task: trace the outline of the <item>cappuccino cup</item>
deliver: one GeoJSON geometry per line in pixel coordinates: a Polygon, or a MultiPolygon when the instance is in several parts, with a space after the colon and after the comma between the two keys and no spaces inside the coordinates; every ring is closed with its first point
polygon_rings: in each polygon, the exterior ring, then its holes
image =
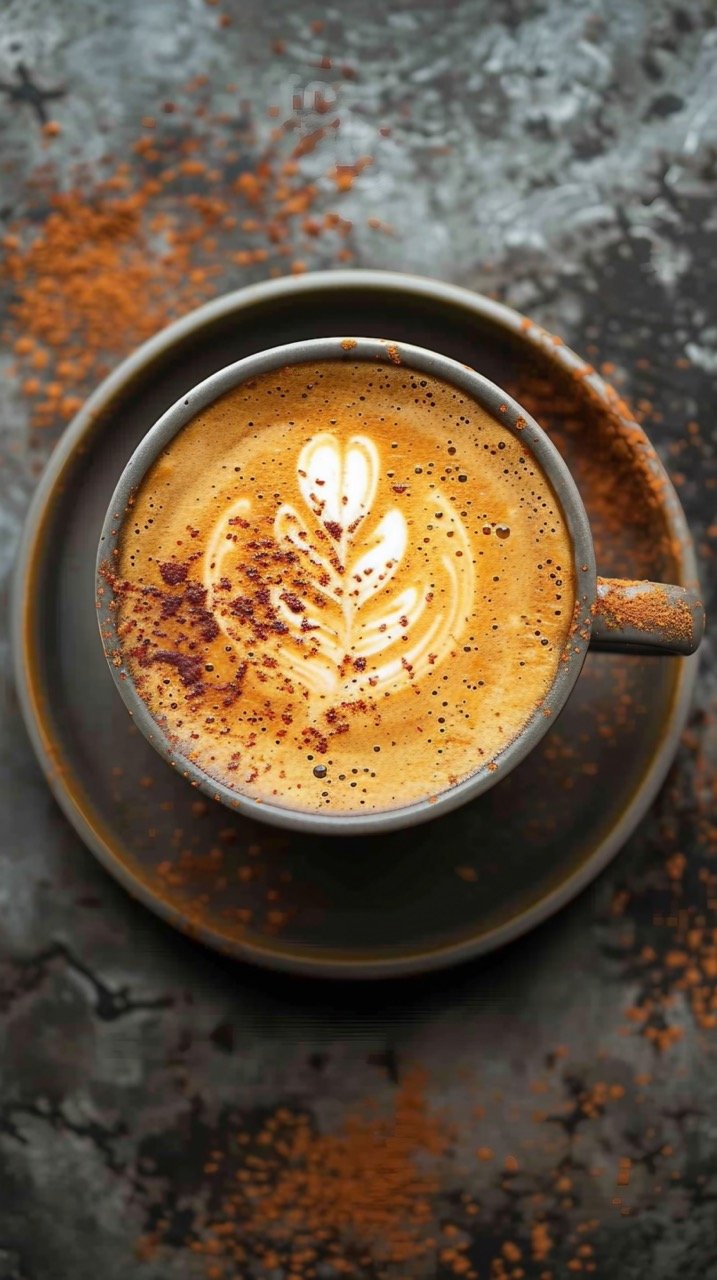
{"type": "Polygon", "coordinates": [[[470,368],[429,350],[381,339],[329,338],[286,345],[240,360],[190,390],[148,431],[120,478],[102,529],[97,562],[97,610],[101,639],[115,683],[134,720],[162,757],[194,786],[233,809],[274,825],[331,835],[385,831],[430,820],[485,792],[526,757],[555,722],[577,681],[589,647],[641,654],[686,655],[698,648],[705,624],[698,595],[677,585],[598,578],[589,523],[577,487],[562,457],[534,419],[511,396],[470,368]]]}

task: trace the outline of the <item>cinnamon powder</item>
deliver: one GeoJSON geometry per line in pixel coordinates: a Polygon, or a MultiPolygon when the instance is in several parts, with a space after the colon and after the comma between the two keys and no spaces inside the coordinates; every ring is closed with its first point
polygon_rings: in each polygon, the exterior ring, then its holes
{"type": "MultiPolygon", "coordinates": [[[[216,1149],[204,1169],[222,1188],[205,1220],[195,1224],[191,1250],[207,1259],[206,1278],[280,1274],[295,1280],[308,1280],[320,1274],[316,1267],[321,1260],[334,1276],[384,1275],[386,1266],[408,1275],[418,1263],[437,1256],[438,1244],[435,1231],[433,1198],[438,1190],[435,1162],[448,1151],[452,1135],[426,1102],[426,1074],[416,1067],[405,1076],[387,1112],[367,1100],[346,1116],[337,1132],[318,1133],[308,1113],[282,1106],[268,1115],[258,1131],[238,1131],[229,1149],[216,1149]]],[[[465,1247],[452,1246],[450,1272],[476,1280],[475,1271],[457,1260],[465,1258],[465,1247]]],[[[163,1241],[162,1227],[139,1241],[139,1257],[152,1256],[163,1241]]]]}
{"type": "Polygon", "coordinates": [[[689,642],[694,630],[692,615],[688,605],[684,601],[672,600],[664,587],[657,583],[626,583],[620,584],[614,583],[608,597],[597,596],[594,612],[612,629],[623,629],[630,628],[638,632],[648,633],[655,628],[659,628],[664,636],[676,642],[689,642]]]}
{"type": "Polygon", "coordinates": [[[272,129],[267,142],[249,121],[229,132],[228,118],[191,99],[206,86],[202,78],[191,83],[176,103],[166,104],[161,117],[145,116],[129,160],[115,165],[105,177],[97,178],[78,168],[67,182],[52,165],[38,172],[30,185],[28,209],[0,241],[4,257],[3,272],[12,289],[1,339],[15,357],[10,373],[22,395],[30,402],[32,426],[48,428],[70,420],[88,394],[122,356],[170,322],[217,293],[262,276],[304,272],[316,256],[321,238],[322,265],[348,261],[351,226],[330,204],[357,181],[372,159],[364,156],[336,183],[334,159],[340,135],[340,117],[314,132],[305,118],[296,113],[272,129]],[[304,155],[327,149],[324,179],[308,178],[302,169],[304,155]]]}

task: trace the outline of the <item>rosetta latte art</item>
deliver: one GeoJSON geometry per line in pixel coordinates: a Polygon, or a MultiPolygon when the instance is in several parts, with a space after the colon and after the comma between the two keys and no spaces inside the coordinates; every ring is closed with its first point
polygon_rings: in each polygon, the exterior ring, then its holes
{"type": "Polygon", "coordinates": [[[386,812],[442,794],[483,766],[489,770],[542,704],[559,668],[574,615],[575,593],[571,539],[559,502],[526,445],[525,437],[455,387],[397,364],[355,361],[349,357],[285,367],[242,383],[204,409],[176,435],[149,470],[127,513],[113,582],[118,602],[118,630],[136,689],[178,752],[236,795],[308,813],[358,814],[386,812]]]}
{"type": "MultiPolygon", "coordinates": [[[[355,434],[343,444],[334,434],[323,432],[314,436],[301,450],[296,465],[297,501],[283,503],[274,515],[272,534],[278,553],[284,553],[284,573],[267,587],[281,640],[271,649],[282,671],[317,695],[357,697],[364,686],[387,692],[417,678],[429,667],[444,662],[459,640],[473,607],[474,574],[468,537],[460,517],[449,499],[434,489],[426,493],[427,527],[440,519],[440,538],[451,538],[430,571],[424,562],[416,562],[416,578],[411,577],[411,531],[398,501],[381,515],[375,511],[382,466],[378,447],[367,434],[355,434]]],[[[209,604],[226,636],[243,648],[247,640],[225,603],[221,583],[231,579],[237,556],[251,556],[253,544],[248,536],[237,539],[232,530],[253,527],[253,499],[243,496],[217,520],[205,550],[204,578],[209,604]]]]}

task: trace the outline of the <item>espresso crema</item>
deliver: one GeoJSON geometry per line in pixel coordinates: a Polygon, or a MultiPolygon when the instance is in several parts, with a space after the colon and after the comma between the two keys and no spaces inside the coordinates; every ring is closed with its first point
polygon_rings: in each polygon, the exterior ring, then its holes
{"type": "Polygon", "coordinates": [[[401,366],[334,361],[289,367],[243,384],[195,416],[152,465],[125,517],[117,563],[107,572],[117,601],[118,635],[138,692],[180,753],[239,794],[295,809],[346,814],[388,810],[438,794],[495,760],[538,710],[553,682],[573,620],[575,592],[571,544],[562,509],[545,475],[515,433],[454,387],[401,366]]]}

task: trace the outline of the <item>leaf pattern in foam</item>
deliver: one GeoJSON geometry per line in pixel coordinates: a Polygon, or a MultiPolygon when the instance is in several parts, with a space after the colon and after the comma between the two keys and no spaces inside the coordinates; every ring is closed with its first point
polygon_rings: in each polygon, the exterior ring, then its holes
{"type": "MultiPolygon", "coordinates": [[[[277,548],[294,551],[299,572],[293,576],[290,601],[283,584],[271,586],[271,603],[286,632],[272,650],[283,671],[317,693],[347,697],[360,695],[365,684],[384,690],[418,677],[429,666],[445,659],[464,627],[473,599],[473,568],[467,536],[461,520],[448,499],[434,490],[429,498],[432,512],[439,508],[453,534],[452,554],[440,555],[446,605],[429,607],[428,579],[404,587],[393,582],[410,553],[408,526],[403,512],[395,505],[374,523],[370,520],[380,478],[380,456],[376,444],[366,435],[353,435],[344,446],[334,434],[322,431],[305,444],[297,460],[298,507],[286,502],[278,509],[272,527],[277,548]]],[[[205,579],[213,608],[217,603],[216,588],[235,549],[227,528],[236,514],[248,515],[251,503],[243,498],[217,523],[205,556],[205,579]]],[[[242,638],[225,611],[217,616],[225,633],[237,643],[242,638]]]]}
{"type": "Polygon", "coordinates": [[[375,443],[368,436],[352,436],[344,450],[333,433],[320,433],[306,444],[299,455],[297,468],[300,492],[308,508],[325,523],[336,523],[348,529],[369,512],[374,503],[380,470],[380,457],[375,443]]]}

